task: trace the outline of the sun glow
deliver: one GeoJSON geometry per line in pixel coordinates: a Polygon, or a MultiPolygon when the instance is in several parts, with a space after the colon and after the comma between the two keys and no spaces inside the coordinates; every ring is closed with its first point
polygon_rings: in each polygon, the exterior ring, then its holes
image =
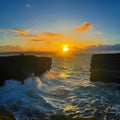
{"type": "Polygon", "coordinates": [[[67,46],[63,46],[63,52],[65,52],[69,51],[69,48],[67,46]]]}

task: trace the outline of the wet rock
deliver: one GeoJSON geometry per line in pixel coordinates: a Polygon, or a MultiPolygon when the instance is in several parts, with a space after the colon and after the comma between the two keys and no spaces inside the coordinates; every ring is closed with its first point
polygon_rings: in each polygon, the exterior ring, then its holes
{"type": "Polygon", "coordinates": [[[61,115],[56,115],[52,116],[50,120],[98,120],[96,118],[92,117],[80,117],[74,118],[70,116],[63,115],[59,114],[61,115]]]}
{"type": "Polygon", "coordinates": [[[49,70],[50,70],[51,66],[51,58],[47,57],[37,57],[33,55],[18,55],[16,56],[1,56],[0,59],[0,85],[3,85],[5,81],[6,80],[11,79],[15,79],[21,81],[22,83],[24,79],[28,77],[32,76],[33,73],[37,76],[49,70]]]}
{"type": "Polygon", "coordinates": [[[0,120],[15,120],[15,119],[14,115],[10,112],[4,109],[0,109],[0,120]]]}

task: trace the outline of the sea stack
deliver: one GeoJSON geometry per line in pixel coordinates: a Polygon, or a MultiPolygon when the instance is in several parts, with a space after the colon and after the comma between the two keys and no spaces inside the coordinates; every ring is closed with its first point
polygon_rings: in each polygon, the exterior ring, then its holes
{"type": "Polygon", "coordinates": [[[24,79],[31,76],[33,73],[37,76],[40,75],[45,72],[49,70],[50,70],[52,61],[51,58],[47,57],[37,57],[33,55],[29,55],[19,54],[21,55],[11,56],[0,56],[0,85],[3,85],[5,81],[6,80],[13,79],[18,80],[22,82],[23,82],[24,79]]]}
{"type": "Polygon", "coordinates": [[[95,54],[92,56],[91,65],[90,71],[91,73],[90,80],[92,81],[109,82],[115,82],[120,83],[120,54],[95,54]]]}

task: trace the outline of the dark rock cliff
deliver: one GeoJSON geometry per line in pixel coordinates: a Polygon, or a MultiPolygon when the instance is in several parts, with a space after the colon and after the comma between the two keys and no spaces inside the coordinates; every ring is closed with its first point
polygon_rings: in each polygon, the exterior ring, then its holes
{"type": "Polygon", "coordinates": [[[15,79],[20,81],[23,82],[23,80],[27,77],[31,76],[33,72],[35,75],[39,75],[47,71],[48,70],[50,70],[51,66],[51,62],[52,62],[51,58],[47,57],[38,57],[31,55],[19,55],[17,56],[1,56],[0,59],[0,85],[3,85],[5,80],[11,79],[15,79]]]}
{"type": "Polygon", "coordinates": [[[15,119],[14,115],[10,112],[4,109],[0,109],[0,120],[15,120],[15,119]]]}
{"type": "Polygon", "coordinates": [[[115,82],[120,83],[120,54],[95,54],[92,56],[91,65],[90,71],[91,73],[90,80],[93,81],[108,82],[115,82]]]}

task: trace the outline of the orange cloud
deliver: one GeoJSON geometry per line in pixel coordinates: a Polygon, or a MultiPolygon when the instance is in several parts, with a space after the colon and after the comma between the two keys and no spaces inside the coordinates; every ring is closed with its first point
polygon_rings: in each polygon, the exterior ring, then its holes
{"type": "Polygon", "coordinates": [[[16,29],[12,30],[20,35],[28,35],[29,34],[29,30],[16,29]]]}
{"type": "Polygon", "coordinates": [[[42,41],[44,40],[39,40],[35,39],[31,41],[38,42],[42,41]]]}
{"type": "Polygon", "coordinates": [[[8,52],[12,51],[10,52],[17,51],[22,51],[23,49],[19,46],[7,45],[5,46],[0,46],[0,51],[3,52],[7,52],[10,51],[8,52]]]}
{"type": "Polygon", "coordinates": [[[56,38],[58,38],[62,35],[60,34],[59,34],[48,32],[39,33],[39,32],[35,34],[31,34],[30,35],[29,30],[26,30],[14,29],[14,32],[19,33],[17,34],[12,35],[14,38],[26,40],[34,41],[38,42],[42,41],[43,42],[44,41],[45,43],[47,39],[56,38]]]}
{"type": "Polygon", "coordinates": [[[86,22],[85,22],[79,27],[75,28],[75,31],[80,32],[85,32],[92,29],[92,25],[90,23],[86,22]]]}
{"type": "Polygon", "coordinates": [[[61,34],[57,34],[48,32],[45,32],[42,34],[49,38],[57,38],[61,37],[61,34]]]}
{"type": "MultiPolygon", "coordinates": [[[[15,44],[13,45],[20,45],[24,51],[33,51],[31,50],[38,51],[45,51],[54,52],[52,51],[58,52],[62,51],[62,46],[67,44],[69,48],[70,51],[72,51],[80,49],[84,49],[89,46],[93,45],[97,45],[103,42],[104,38],[101,37],[103,36],[99,36],[98,39],[96,33],[94,30],[94,34],[89,34],[89,32],[84,34],[78,34],[74,32],[70,31],[71,32],[62,31],[61,33],[63,34],[48,32],[43,32],[36,30],[18,29],[10,30],[12,29],[6,31],[11,32],[10,34],[12,35],[14,39],[12,39],[12,43],[10,40],[7,44],[11,45],[11,48],[7,46],[6,49],[11,50],[15,50],[15,47],[12,47],[13,43],[15,44]],[[22,41],[18,41],[14,40],[17,39],[21,40],[22,41]]],[[[82,24],[80,28],[79,26],[79,32],[86,32],[88,30],[92,29],[92,25],[90,25],[90,24],[86,22],[82,24]]],[[[18,51],[21,49],[17,47],[16,46],[16,51],[18,51]]],[[[3,32],[4,34],[4,30],[0,29],[0,32],[3,32]]]]}

